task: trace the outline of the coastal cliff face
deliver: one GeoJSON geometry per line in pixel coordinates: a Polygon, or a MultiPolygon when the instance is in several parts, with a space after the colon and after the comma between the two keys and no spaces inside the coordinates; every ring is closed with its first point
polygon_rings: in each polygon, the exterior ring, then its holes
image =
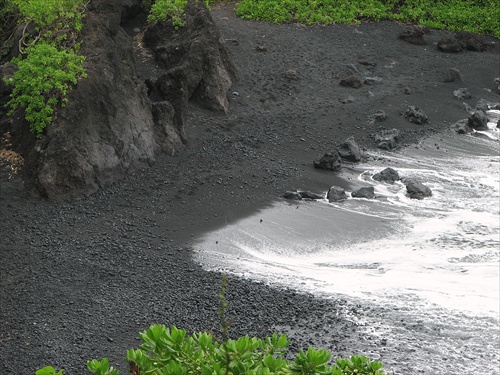
{"type": "MultiPolygon", "coordinates": [[[[192,98],[215,110],[228,111],[225,94],[235,78],[234,66],[208,11],[201,2],[190,2],[187,12],[187,27],[176,29],[169,23],[147,27],[140,0],[92,0],[88,6],[82,40],[81,52],[86,57],[85,66],[88,77],[81,79],[69,95],[67,106],[59,111],[55,120],[47,129],[42,139],[38,140],[26,131],[27,126],[20,115],[12,124],[12,131],[25,159],[24,178],[27,187],[34,195],[38,194],[54,201],[67,201],[91,195],[100,188],[114,183],[132,171],[152,165],[160,151],[172,155],[182,149],[186,139],[184,124],[188,101],[192,98]],[[149,65],[160,65],[156,71],[142,71],[139,76],[137,67],[138,47],[148,50],[147,56],[140,59],[149,59],[149,65]],[[131,19],[142,20],[141,27],[147,31],[134,34],[124,27],[131,19]],[[168,59],[166,47],[178,51],[174,59],[168,59]],[[145,34],[150,36],[145,48],[142,42],[134,43],[145,34]]],[[[148,61],[141,61],[142,66],[148,66],[148,61]]]]}

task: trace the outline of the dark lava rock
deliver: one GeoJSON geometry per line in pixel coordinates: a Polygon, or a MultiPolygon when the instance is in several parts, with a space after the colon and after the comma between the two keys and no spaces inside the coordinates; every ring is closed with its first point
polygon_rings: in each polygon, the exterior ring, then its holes
{"type": "Polygon", "coordinates": [[[409,120],[411,122],[417,124],[423,124],[429,121],[428,120],[428,119],[421,109],[415,106],[409,106],[405,112],[404,111],[403,116],[409,120]]]}
{"type": "Polygon", "coordinates": [[[290,69],[291,70],[287,70],[284,74],[285,78],[291,81],[295,81],[299,80],[300,76],[298,72],[296,70],[290,69]]]}
{"type": "Polygon", "coordinates": [[[343,79],[339,82],[341,86],[351,87],[354,88],[358,88],[362,87],[363,83],[363,81],[359,76],[355,75],[352,75],[348,77],[344,79],[343,79]]]}
{"type": "Polygon", "coordinates": [[[392,168],[388,167],[383,170],[382,171],[375,174],[374,174],[372,178],[377,181],[382,182],[394,183],[396,181],[400,180],[400,177],[398,172],[392,168]]]}
{"type": "Polygon", "coordinates": [[[468,99],[472,98],[472,96],[468,90],[467,88],[460,88],[458,89],[453,91],[453,94],[457,99],[462,100],[468,99]]]}
{"type": "Polygon", "coordinates": [[[371,199],[375,198],[374,187],[372,186],[368,187],[363,187],[351,193],[351,196],[357,198],[364,198],[371,199]]]}
{"type": "Polygon", "coordinates": [[[9,64],[0,65],[0,101],[3,102],[3,98],[7,98],[11,93],[13,89],[13,85],[7,83],[6,81],[9,81],[17,70],[17,65],[11,63],[7,63],[9,64]]]}
{"type": "Polygon", "coordinates": [[[469,32],[462,31],[455,34],[454,38],[460,42],[467,50],[481,52],[487,50],[491,46],[483,36],[474,34],[469,32]]]}
{"type": "MultiPolygon", "coordinates": [[[[137,14],[136,2],[131,0],[93,0],[87,5],[86,26],[82,31],[82,55],[86,56],[86,78],[81,79],[69,95],[67,105],[59,111],[57,117],[39,141],[29,133],[25,138],[25,179],[28,190],[54,201],[68,201],[88,196],[102,187],[109,186],[134,171],[151,166],[156,160],[157,154],[162,151],[172,155],[182,148],[185,141],[184,124],[188,100],[192,99],[214,110],[227,110],[226,92],[235,76],[233,63],[210,14],[202,2],[189,2],[186,12],[187,27],[177,29],[169,22],[150,25],[146,31],[148,43],[156,55],[155,62],[164,73],[152,80],[149,88],[138,78],[133,41],[122,26],[122,22],[137,14]]],[[[13,127],[28,128],[25,123],[13,127]]]]}
{"type": "Polygon", "coordinates": [[[389,150],[389,151],[398,149],[400,146],[399,142],[400,138],[400,134],[399,130],[394,128],[390,130],[382,130],[376,133],[375,138],[376,143],[377,141],[377,147],[381,149],[389,150]]]}
{"type": "Polygon", "coordinates": [[[458,121],[451,126],[451,129],[458,133],[459,134],[468,134],[472,132],[472,128],[468,125],[469,120],[467,119],[463,119],[458,121]]]}
{"type": "Polygon", "coordinates": [[[488,125],[487,127],[488,119],[488,118],[484,112],[480,111],[476,111],[469,116],[468,121],[468,125],[472,128],[479,131],[488,130],[488,125]]]}
{"type": "Polygon", "coordinates": [[[447,72],[443,80],[445,83],[457,81],[462,81],[462,79],[461,74],[459,70],[455,68],[449,68],[447,72]]]}
{"type": "Polygon", "coordinates": [[[432,192],[430,188],[412,178],[406,178],[402,180],[404,181],[403,182],[406,186],[407,192],[407,196],[412,199],[423,199],[423,198],[432,196],[432,192]]]}
{"type": "Polygon", "coordinates": [[[311,199],[313,200],[322,199],[325,197],[321,194],[320,194],[305,190],[298,190],[297,194],[298,193],[304,199],[311,199]]]}
{"type": "Polygon", "coordinates": [[[353,96],[349,95],[348,97],[340,100],[341,103],[346,104],[351,103],[355,101],[355,98],[353,96]]]}
{"type": "Polygon", "coordinates": [[[329,202],[335,202],[342,201],[347,199],[347,196],[344,189],[340,187],[336,186],[332,186],[329,190],[327,194],[327,198],[329,202]]]}
{"type": "Polygon", "coordinates": [[[379,121],[381,122],[386,120],[387,119],[387,115],[385,111],[381,110],[378,110],[374,115],[375,120],[379,121]]]}
{"type": "Polygon", "coordinates": [[[302,200],[302,197],[300,193],[298,192],[291,191],[287,191],[283,196],[285,199],[294,200],[302,200]]]}
{"type": "Polygon", "coordinates": [[[313,163],[314,167],[318,169],[324,169],[333,171],[337,171],[341,169],[341,160],[338,152],[336,151],[332,151],[325,153],[324,156],[317,160],[313,163]]]}
{"type": "Polygon", "coordinates": [[[363,154],[360,148],[356,142],[355,141],[353,137],[349,137],[341,146],[341,147],[338,152],[339,156],[343,159],[353,162],[359,162],[361,159],[363,154]]]}
{"type": "Polygon", "coordinates": [[[377,63],[373,61],[364,59],[361,59],[357,62],[361,65],[371,67],[376,67],[377,65],[377,63]]]}
{"type": "Polygon", "coordinates": [[[147,28],[144,34],[144,44],[155,52],[155,58],[160,66],[167,73],[155,84],[165,100],[173,101],[173,96],[180,96],[183,104],[192,99],[205,107],[215,111],[228,112],[229,106],[226,94],[232,84],[236,79],[236,69],[234,65],[228,48],[221,42],[222,38],[208,11],[202,2],[189,1],[186,10],[186,27],[177,28],[173,26],[171,22],[160,22],[152,24],[147,28]]]}
{"type": "Polygon", "coordinates": [[[484,99],[480,99],[477,103],[475,107],[476,109],[480,111],[485,112],[491,109],[498,109],[499,104],[490,102],[484,99]]]}
{"type": "Polygon", "coordinates": [[[299,190],[297,191],[288,191],[282,196],[286,199],[293,200],[299,200],[306,199],[315,200],[322,199],[325,197],[321,194],[320,194],[305,190],[299,190]]]}
{"type": "Polygon", "coordinates": [[[438,41],[437,46],[438,49],[443,52],[452,53],[457,53],[465,51],[466,49],[465,45],[461,42],[455,38],[445,37],[438,41]]]}
{"type": "Polygon", "coordinates": [[[403,40],[408,43],[416,45],[426,45],[427,43],[423,36],[430,31],[424,27],[414,26],[408,26],[399,33],[399,38],[403,40]]]}

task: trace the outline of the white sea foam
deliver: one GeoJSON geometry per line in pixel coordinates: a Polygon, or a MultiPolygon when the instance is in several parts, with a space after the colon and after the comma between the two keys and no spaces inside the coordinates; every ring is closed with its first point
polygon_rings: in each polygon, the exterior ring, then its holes
{"type": "MultiPolygon", "coordinates": [[[[442,134],[396,154],[382,152],[373,154],[370,162],[356,167],[358,184],[374,186],[377,198],[372,200],[350,198],[343,202],[329,204],[326,200],[300,203],[279,202],[271,207],[207,235],[196,245],[198,260],[208,269],[221,269],[241,276],[310,292],[323,297],[343,295],[358,301],[405,312],[411,319],[458,327],[472,337],[474,357],[488,350],[491,340],[498,342],[500,305],[500,174],[499,142],[482,136],[442,134]],[[414,178],[432,189],[433,197],[417,200],[407,198],[404,183],[387,184],[376,181],[371,176],[387,167],[393,167],[401,176],[414,178]]],[[[449,332],[442,335],[442,352],[434,359],[426,359],[435,373],[449,373],[440,369],[440,357],[456,358],[457,369],[464,365],[461,357],[455,354],[459,339],[449,332]]],[[[382,321],[376,316],[370,317],[366,327],[385,326],[392,336],[398,336],[399,329],[390,321],[395,317],[382,321]]],[[[498,356],[476,363],[478,371],[484,373],[499,364],[498,356]]],[[[398,360],[389,358],[394,370],[398,369],[398,360]]],[[[422,340],[437,339],[422,335],[422,340]]],[[[413,364],[421,363],[418,355],[413,364]]]]}

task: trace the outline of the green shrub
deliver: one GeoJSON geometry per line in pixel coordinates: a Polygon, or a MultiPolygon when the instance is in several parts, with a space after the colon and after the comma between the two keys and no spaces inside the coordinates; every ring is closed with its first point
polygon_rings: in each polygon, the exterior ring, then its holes
{"type": "Polygon", "coordinates": [[[25,22],[34,22],[39,29],[51,28],[58,25],[60,23],[75,29],[81,28],[81,18],[86,2],[81,0],[8,0],[18,8],[23,17],[25,22]]]}
{"type": "MultiPolygon", "coordinates": [[[[185,15],[185,9],[189,0],[143,0],[143,6],[147,9],[149,9],[148,22],[152,23],[157,22],[171,20],[175,28],[183,27],[186,26],[185,15]]],[[[208,8],[210,3],[221,2],[218,0],[203,0],[204,3],[208,8]]]]}
{"type": "MultiPolygon", "coordinates": [[[[309,374],[334,375],[355,374],[384,375],[381,363],[371,361],[363,356],[353,356],[347,359],[337,359],[334,365],[328,365],[331,355],[328,351],[320,349],[316,350],[311,347],[305,352],[299,352],[291,363],[285,359],[286,351],[289,341],[285,334],[278,336],[276,333],[264,339],[246,336],[220,343],[214,340],[213,335],[206,333],[196,333],[187,337],[186,331],[173,326],[169,329],[165,325],[156,324],[140,334],[142,342],[138,349],[128,351],[126,358],[133,368],[139,368],[141,374],[186,374],[219,375],[225,374],[238,375],[304,375],[309,374]]],[[[96,374],[105,374],[97,371],[91,371],[96,374]]]]}
{"type": "Polygon", "coordinates": [[[67,101],[66,96],[71,87],[76,84],[79,77],[84,76],[84,69],[82,65],[85,57],[76,55],[74,50],[59,49],[48,42],[41,41],[26,49],[27,58],[18,57],[12,61],[18,66],[18,70],[14,73],[12,80],[7,82],[12,83],[14,88],[8,105],[10,116],[18,109],[22,107],[25,111],[25,118],[30,124],[30,130],[40,138],[46,126],[53,121],[55,111],[59,105],[65,105],[67,101]]]}
{"type": "Polygon", "coordinates": [[[30,124],[30,130],[40,138],[45,128],[53,121],[57,107],[65,105],[67,101],[66,96],[68,92],[77,82],[79,78],[85,76],[83,65],[84,57],[78,55],[79,47],[77,37],[83,26],[82,20],[84,16],[86,1],[82,0],[6,0],[10,11],[15,10],[19,17],[18,22],[25,24],[22,37],[19,43],[21,55],[12,60],[18,68],[12,79],[5,81],[13,85],[13,91],[10,100],[7,104],[10,117],[19,109],[24,109],[25,118],[30,124]],[[32,23],[36,26],[36,35],[28,35],[27,26],[32,23]]]}
{"type": "Polygon", "coordinates": [[[156,0],[151,6],[150,13],[148,17],[148,22],[154,22],[165,21],[170,17],[175,27],[180,27],[185,26],[185,8],[187,4],[188,0],[156,0]]]}
{"type": "Polygon", "coordinates": [[[62,375],[64,371],[63,369],[60,370],[56,372],[55,368],[51,366],[47,366],[43,368],[36,371],[35,375],[62,375]]]}

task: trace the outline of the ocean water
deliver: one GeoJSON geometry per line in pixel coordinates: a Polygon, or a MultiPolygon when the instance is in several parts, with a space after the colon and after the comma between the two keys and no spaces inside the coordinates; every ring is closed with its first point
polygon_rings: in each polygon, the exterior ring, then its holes
{"type": "Polygon", "coordinates": [[[322,298],[342,296],[362,304],[378,306],[385,312],[376,316],[359,316],[357,324],[373,336],[386,336],[399,341],[404,358],[389,353],[382,358],[387,368],[397,374],[423,373],[427,374],[499,374],[500,254],[500,152],[499,132],[496,126],[500,111],[490,111],[490,131],[467,135],[444,133],[426,139],[419,144],[396,153],[374,152],[366,163],[357,165],[349,170],[351,188],[373,185],[377,197],[372,200],[352,198],[338,203],[330,203],[326,200],[293,202],[277,201],[273,206],[204,236],[195,245],[197,259],[205,268],[221,270],[241,276],[312,293],[322,298]],[[403,183],[388,184],[373,180],[372,176],[386,167],[393,167],[402,176],[415,178],[432,189],[433,196],[422,200],[408,199],[403,183]],[[405,319],[420,322],[423,326],[434,327],[426,333],[420,331],[410,340],[395,322],[405,319]],[[413,339],[437,347],[432,353],[422,347],[414,347],[413,339]]]}

